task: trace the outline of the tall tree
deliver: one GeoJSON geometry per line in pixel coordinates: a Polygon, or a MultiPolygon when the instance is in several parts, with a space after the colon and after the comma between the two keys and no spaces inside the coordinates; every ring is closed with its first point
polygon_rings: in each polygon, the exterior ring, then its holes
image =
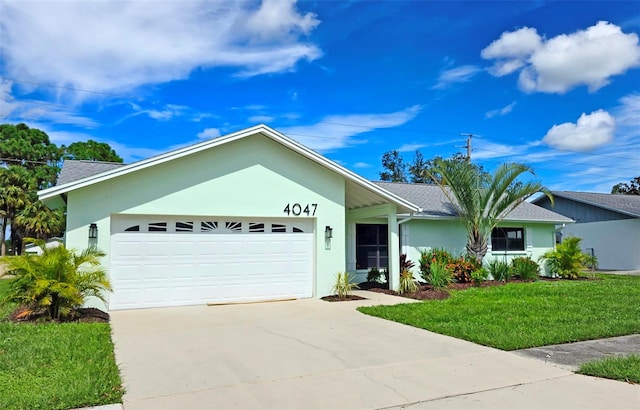
{"type": "Polygon", "coordinates": [[[123,160],[109,144],[92,140],[89,140],[85,142],[75,142],[67,146],[62,145],[63,157],[65,159],[86,160],[99,161],[123,163],[123,160]]]}
{"type": "Polygon", "coordinates": [[[59,170],[59,165],[61,158],[61,151],[55,144],[51,142],[48,135],[42,131],[34,128],[30,128],[24,124],[2,124],[0,127],[0,165],[10,166],[13,165],[21,166],[32,173],[36,180],[37,186],[40,189],[48,187],[54,184],[59,170]]]}
{"type": "Polygon", "coordinates": [[[0,168],[0,255],[6,255],[6,246],[5,241],[6,239],[7,227],[12,224],[16,217],[30,201],[29,193],[34,189],[34,180],[31,175],[27,170],[20,166],[13,165],[8,168],[0,168]]]}
{"type": "Polygon", "coordinates": [[[634,178],[628,183],[620,183],[613,186],[611,192],[613,194],[636,195],[640,195],[640,176],[634,178]]]}
{"type": "MultiPolygon", "coordinates": [[[[438,183],[442,190],[456,210],[467,230],[468,235],[466,249],[468,254],[481,262],[488,249],[488,240],[493,229],[514,209],[529,197],[539,192],[545,193],[553,203],[553,198],[550,192],[539,181],[523,182],[516,181],[524,173],[534,174],[532,169],[526,165],[514,163],[508,163],[500,165],[493,175],[482,172],[478,167],[464,161],[455,161],[437,160],[433,168],[433,172],[437,172],[441,179],[438,183]]],[[[433,175],[434,180],[438,179],[433,175]]]]}
{"type": "Polygon", "coordinates": [[[432,165],[432,160],[425,160],[421,152],[416,150],[414,158],[412,163],[408,166],[410,181],[413,183],[425,183],[432,184],[433,182],[428,172],[432,165]]]}
{"type": "Polygon", "coordinates": [[[383,154],[382,161],[382,165],[385,170],[380,173],[380,177],[382,181],[395,182],[407,182],[406,169],[407,166],[402,157],[396,149],[383,154]]]}

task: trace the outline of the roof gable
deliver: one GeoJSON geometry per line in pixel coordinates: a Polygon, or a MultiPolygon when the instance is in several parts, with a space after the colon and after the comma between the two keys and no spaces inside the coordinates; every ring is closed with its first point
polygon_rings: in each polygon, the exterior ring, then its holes
{"type": "MultiPolygon", "coordinates": [[[[396,194],[421,207],[422,211],[415,216],[428,217],[440,217],[457,218],[458,215],[456,210],[442,190],[438,185],[426,184],[393,183],[385,182],[374,182],[379,186],[396,194]]],[[[525,201],[518,206],[502,220],[506,221],[539,222],[568,223],[573,222],[573,220],[562,215],[525,201]]]]}
{"type": "Polygon", "coordinates": [[[56,186],[64,185],[82,179],[96,175],[125,166],[123,163],[117,163],[96,161],[80,160],[65,160],[57,180],[56,186]]]}
{"type": "MultiPolygon", "coordinates": [[[[634,195],[611,194],[571,191],[552,191],[552,195],[580,203],[586,204],[600,208],[617,212],[627,215],[640,218],[640,196],[634,195]]],[[[539,202],[542,198],[537,198],[534,202],[539,202]]]]}
{"type": "Polygon", "coordinates": [[[259,125],[244,130],[175,150],[127,165],[109,166],[100,167],[87,161],[74,161],[69,166],[69,170],[65,172],[65,177],[55,186],[38,192],[40,199],[44,201],[49,200],[53,203],[58,198],[68,192],[109,180],[128,174],[223,145],[241,139],[256,135],[260,135],[270,139],[320,165],[344,177],[348,186],[360,188],[357,195],[363,195],[367,197],[364,203],[358,203],[359,206],[375,205],[380,199],[395,204],[400,212],[413,212],[418,211],[419,207],[407,200],[381,188],[360,176],[265,125],[259,125]]]}

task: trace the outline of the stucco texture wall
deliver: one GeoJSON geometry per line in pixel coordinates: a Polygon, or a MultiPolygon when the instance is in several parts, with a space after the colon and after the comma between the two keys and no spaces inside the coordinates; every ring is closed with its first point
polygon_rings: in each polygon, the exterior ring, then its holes
{"type": "MultiPolygon", "coordinates": [[[[222,145],[68,193],[67,246],[79,249],[87,247],[87,231],[89,223],[97,223],[99,228],[98,247],[108,253],[110,249],[111,214],[221,216],[279,218],[289,217],[283,211],[287,203],[318,204],[315,219],[316,249],[315,296],[322,296],[330,293],[335,274],[345,269],[344,220],[345,183],[344,178],[273,141],[258,134],[222,145]],[[330,250],[325,247],[324,230],[325,225],[333,226],[334,231],[330,250]]],[[[108,256],[104,262],[108,269],[108,256]]]]}
{"type": "Polygon", "coordinates": [[[582,238],[581,245],[582,249],[588,251],[592,248],[598,260],[598,268],[608,270],[640,270],[640,219],[621,220],[573,224],[565,227],[564,232],[564,237],[571,236],[582,238]]]}

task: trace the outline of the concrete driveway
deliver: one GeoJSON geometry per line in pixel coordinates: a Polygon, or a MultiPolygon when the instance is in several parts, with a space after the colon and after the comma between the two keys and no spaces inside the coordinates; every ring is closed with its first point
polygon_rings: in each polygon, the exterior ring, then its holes
{"type": "Polygon", "coordinates": [[[518,409],[560,408],[575,409],[636,409],[640,407],[640,386],[576,375],[567,370],[543,362],[361,314],[354,307],[364,304],[395,303],[404,299],[367,293],[376,300],[333,303],[311,300],[228,306],[201,306],[112,312],[112,323],[117,361],[121,367],[127,392],[124,399],[124,409],[228,409],[235,408],[268,409],[308,409],[395,408],[428,409],[455,408],[518,409]]]}

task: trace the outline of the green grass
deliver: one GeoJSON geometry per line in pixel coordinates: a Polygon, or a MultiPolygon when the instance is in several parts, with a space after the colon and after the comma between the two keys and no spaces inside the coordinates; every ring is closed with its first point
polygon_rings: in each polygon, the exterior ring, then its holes
{"type": "MultiPolygon", "coordinates": [[[[101,323],[73,323],[17,324],[0,321],[0,409],[6,410],[19,409],[64,409],[122,402],[123,393],[119,371],[115,362],[109,324],[101,323]]],[[[7,306],[0,309],[0,318],[5,318],[13,307],[7,306]]],[[[7,283],[0,280],[0,294],[4,291],[7,283]]]]}
{"type": "Polygon", "coordinates": [[[605,275],[598,275],[599,280],[587,281],[542,281],[531,283],[508,284],[503,286],[453,291],[450,298],[446,300],[388,306],[360,307],[360,312],[504,350],[513,350],[532,347],[640,333],[640,277],[605,275]]]}
{"type": "Polygon", "coordinates": [[[586,363],[582,365],[578,371],[581,374],[635,383],[640,385],[640,355],[632,355],[627,357],[612,357],[586,363]]]}

